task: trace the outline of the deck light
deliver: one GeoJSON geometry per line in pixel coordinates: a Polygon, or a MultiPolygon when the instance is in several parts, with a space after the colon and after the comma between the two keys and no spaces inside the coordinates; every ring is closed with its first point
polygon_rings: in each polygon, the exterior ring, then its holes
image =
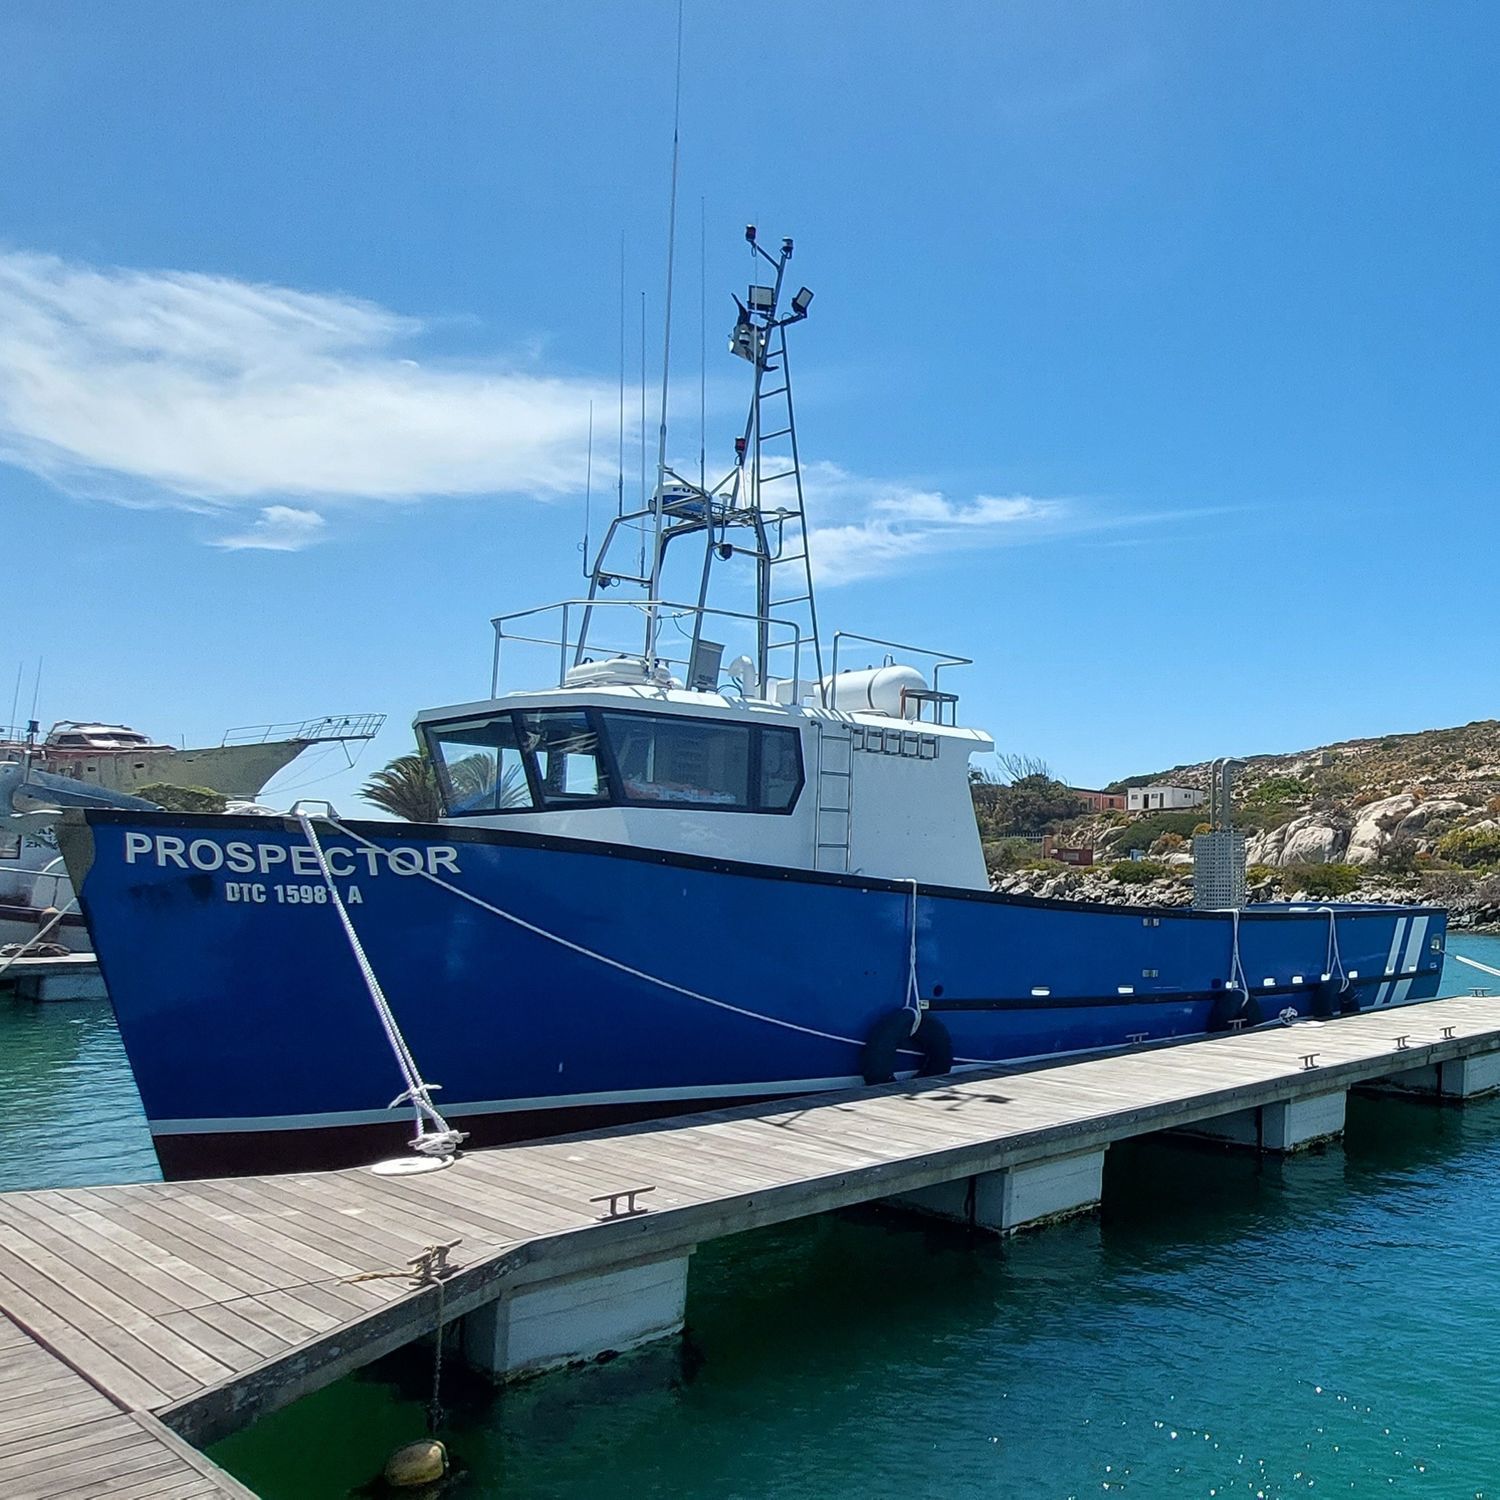
{"type": "Polygon", "coordinates": [[[1268,977],[1263,980],[1263,986],[1266,988],[1274,988],[1276,983],[1275,979],[1271,977],[1268,977]]]}
{"type": "Polygon", "coordinates": [[[1292,985],[1301,985],[1304,981],[1304,977],[1300,975],[1293,975],[1291,981],[1292,985]]]}
{"type": "Polygon", "coordinates": [[[775,297],[774,289],[768,286],[752,284],[748,289],[747,300],[748,307],[755,312],[768,313],[774,309],[775,297]]]}
{"type": "Polygon", "coordinates": [[[797,317],[805,317],[809,306],[813,299],[814,293],[804,285],[795,295],[792,300],[792,308],[797,317]]]}
{"type": "Polygon", "coordinates": [[[1351,969],[1347,971],[1347,977],[1351,980],[1359,978],[1359,971],[1356,969],[1351,969]]]}

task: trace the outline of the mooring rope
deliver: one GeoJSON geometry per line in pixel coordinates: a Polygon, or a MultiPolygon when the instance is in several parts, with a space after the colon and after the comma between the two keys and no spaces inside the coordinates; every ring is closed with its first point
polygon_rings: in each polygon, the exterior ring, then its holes
{"type": "Polygon", "coordinates": [[[912,1018],[910,1035],[914,1036],[922,1020],[922,1008],[917,966],[918,932],[918,881],[914,877],[909,879],[911,887],[911,896],[909,930],[908,979],[903,1008],[911,1010],[912,1018]]]}
{"type": "MultiPolygon", "coordinates": [[[[414,873],[454,895],[540,938],[641,981],[706,1005],[784,1029],[863,1050],[865,1041],[807,1026],[736,1005],[651,974],[550,931],[487,901],[420,867],[414,873]]],[[[349,828],[330,814],[319,814],[320,819],[346,837],[365,847],[383,852],[380,845],[349,828]]],[[[915,981],[914,952],[908,983],[915,981]]],[[[912,944],[915,948],[915,926],[913,922],[912,944]]],[[[298,814],[305,822],[307,814],[298,814]]],[[[343,913],[347,927],[347,914],[343,913]]]]}
{"type": "Polygon", "coordinates": [[[1240,989],[1243,994],[1249,997],[1251,992],[1241,961],[1240,948],[1240,912],[1238,908],[1233,908],[1231,913],[1232,917],[1232,947],[1230,977],[1230,987],[1240,989]]]}
{"type": "Polygon", "coordinates": [[[1343,967],[1338,941],[1335,911],[1331,908],[1326,908],[1329,918],[1329,940],[1328,951],[1325,963],[1325,971],[1330,978],[1336,973],[1341,980],[1340,993],[1349,988],[1349,981],[1343,967]]]}
{"type": "Polygon", "coordinates": [[[298,811],[294,813],[314,854],[321,874],[359,968],[370,997],[407,1088],[388,1107],[393,1108],[404,1102],[412,1105],[416,1119],[417,1136],[410,1143],[413,1149],[426,1156],[452,1157],[467,1134],[451,1127],[432,1101],[431,1091],[441,1086],[425,1083],[336,887],[330,867],[307,812],[298,811]]]}
{"type": "Polygon", "coordinates": [[[13,964],[28,956],[28,950],[40,943],[43,938],[62,922],[63,918],[77,906],[77,895],[70,901],[30,938],[20,945],[18,951],[0,961],[0,975],[4,974],[13,964]]]}

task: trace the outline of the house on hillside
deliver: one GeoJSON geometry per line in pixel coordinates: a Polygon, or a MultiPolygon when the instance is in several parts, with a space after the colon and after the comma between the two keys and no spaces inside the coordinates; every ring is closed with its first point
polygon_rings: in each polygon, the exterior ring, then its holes
{"type": "Polygon", "coordinates": [[[1127,804],[1126,794],[1071,787],[1067,787],[1069,794],[1081,800],[1090,812],[1098,813],[1114,810],[1126,810],[1127,804]]]}
{"type": "Polygon", "coordinates": [[[1162,784],[1152,784],[1142,787],[1131,787],[1127,794],[1127,811],[1185,810],[1197,807],[1205,803],[1204,791],[1162,784]]]}

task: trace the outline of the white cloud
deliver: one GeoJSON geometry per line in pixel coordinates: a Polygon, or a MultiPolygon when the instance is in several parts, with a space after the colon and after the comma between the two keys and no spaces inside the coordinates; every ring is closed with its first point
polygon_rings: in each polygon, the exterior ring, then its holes
{"type": "MultiPolygon", "coordinates": [[[[92,268],[37,254],[0,250],[0,458],[46,477],[71,491],[133,503],[221,511],[259,503],[263,514],[244,536],[290,536],[296,510],[265,501],[295,499],[340,503],[482,493],[553,495],[582,487],[589,399],[605,402],[610,394],[586,381],[500,367],[478,368],[416,362],[405,344],[423,331],[419,322],[367,301],[188,272],[92,268]]],[[[282,545],[229,538],[225,545],[282,545]]]]}
{"type": "Polygon", "coordinates": [[[215,539],[213,545],[229,550],[296,551],[326,539],[326,521],[317,511],[273,504],[261,510],[258,518],[241,532],[215,539]]]}
{"type": "Polygon", "coordinates": [[[911,560],[964,547],[1009,544],[1061,533],[1077,520],[1077,508],[1071,501],[1023,496],[979,495],[965,502],[908,483],[867,478],[826,462],[805,466],[805,487],[811,524],[810,545],[818,580],[826,585],[848,583],[893,572],[911,560]]]}
{"type": "Polygon", "coordinates": [[[816,578],[823,585],[839,585],[891,574],[917,560],[957,551],[1020,545],[1097,533],[1115,533],[1221,512],[1205,508],[1136,513],[1074,498],[979,494],[965,501],[907,482],[860,476],[827,461],[804,465],[804,488],[811,525],[809,540],[816,578]]]}

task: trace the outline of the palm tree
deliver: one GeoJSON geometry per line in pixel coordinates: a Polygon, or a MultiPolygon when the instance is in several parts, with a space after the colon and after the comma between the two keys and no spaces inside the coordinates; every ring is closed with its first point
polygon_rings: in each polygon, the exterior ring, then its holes
{"type": "MultiPolygon", "coordinates": [[[[432,761],[418,751],[397,757],[372,776],[359,793],[364,799],[406,822],[437,822],[445,813],[441,790],[432,761]]],[[[498,788],[495,783],[496,762],[488,755],[480,751],[452,763],[447,771],[460,807],[471,807],[492,796],[495,809],[530,805],[530,791],[520,766],[510,766],[500,771],[498,788]]]]}
{"type": "Polygon", "coordinates": [[[372,775],[359,793],[365,800],[405,821],[434,823],[443,815],[441,793],[433,765],[426,756],[414,752],[397,757],[372,775]]]}

